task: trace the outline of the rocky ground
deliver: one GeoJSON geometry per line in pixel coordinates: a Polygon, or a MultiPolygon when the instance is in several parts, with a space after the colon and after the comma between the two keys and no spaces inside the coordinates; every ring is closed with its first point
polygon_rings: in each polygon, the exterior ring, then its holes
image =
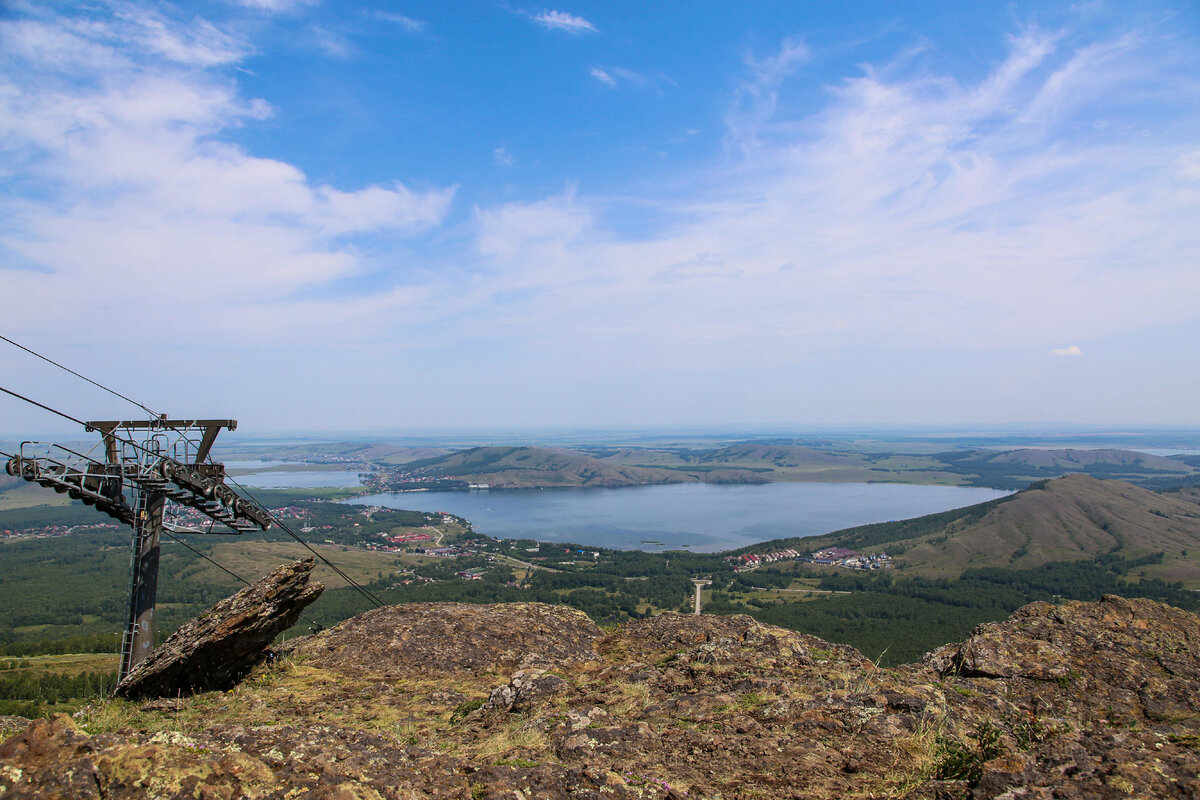
{"type": "Polygon", "coordinates": [[[1200,797],[1200,617],[1154,602],[1108,597],[1098,603],[1032,604],[1004,622],[980,626],[966,642],[942,648],[916,664],[881,670],[854,649],[742,618],[665,614],[604,632],[572,609],[532,604],[489,606],[426,604],[378,609],[299,643],[280,661],[259,668],[233,690],[148,702],[112,700],[70,717],[36,721],[0,744],[0,798],[129,798],[514,798],[1017,798],[1200,797]]]}

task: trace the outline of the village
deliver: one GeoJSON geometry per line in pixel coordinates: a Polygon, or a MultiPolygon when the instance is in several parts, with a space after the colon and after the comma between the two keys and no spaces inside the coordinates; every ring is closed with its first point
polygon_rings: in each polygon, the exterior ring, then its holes
{"type": "Polygon", "coordinates": [[[841,547],[828,547],[806,555],[792,548],[762,553],[750,553],[726,556],[725,561],[733,565],[735,572],[752,570],[769,563],[788,560],[827,566],[837,566],[849,569],[871,571],[875,570],[890,569],[893,565],[892,557],[885,553],[863,554],[841,547]]]}
{"type": "Polygon", "coordinates": [[[89,524],[65,525],[53,525],[0,530],[0,539],[48,538],[66,536],[82,533],[109,530],[116,530],[123,527],[115,523],[87,523],[89,524]]]}

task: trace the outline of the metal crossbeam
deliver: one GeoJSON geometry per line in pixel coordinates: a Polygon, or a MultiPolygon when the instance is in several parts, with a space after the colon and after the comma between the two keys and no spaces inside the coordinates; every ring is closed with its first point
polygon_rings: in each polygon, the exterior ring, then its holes
{"type": "Polygon", "coordinates": [[[101,434],[103,460],[58,444],[26,441],[6,465],[7,473],[72,497],[134,528],[127,623],[122,642],[120,678],[124,678],[154,647],[154,610],[157,586],[160,536],[163,531],[183,533],[241,533],[270,528],[272,520],[268,512],[226,486],[224,465],[206,462],[218,432],[223,429],[236,430],[236,420],[169,420],[164,416],[147,420],[87,422],[86,429],[101,434]],[[203,529],[179,522],[178,507],[195,510],[222,527],[203,529]],[[129,438],[135,430],[143,435],[140,442],[129,438]]]}

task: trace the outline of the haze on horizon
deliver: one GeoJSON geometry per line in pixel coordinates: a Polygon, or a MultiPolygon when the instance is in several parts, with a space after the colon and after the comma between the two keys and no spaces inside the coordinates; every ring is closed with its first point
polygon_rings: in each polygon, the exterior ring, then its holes
{"type": "MultiPolygon", "coordinates": [[[[1200,376],[1200,8],[1191,2],[743,3],[720,9],[687,3],[579,2],[549,7],[496,2],[339,4],[314,0],[65,3],[12,0],[0,7],[0,332],[173,417],[237,417],[246,436],[285,430],[915,425],[947,428],[971,423],[1196,426],[1200,376]]],[[[86,419],[136,416],[136,410],[0,342],[0,384],[86,419]]],[[[60,422],[11,398],[0,398],[0,436],[61,429],[60,422]]]]}

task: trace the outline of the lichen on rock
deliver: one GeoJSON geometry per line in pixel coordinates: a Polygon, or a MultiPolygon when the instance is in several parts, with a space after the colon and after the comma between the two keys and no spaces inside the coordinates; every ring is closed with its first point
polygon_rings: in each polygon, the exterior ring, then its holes
{"type": "Polygon", "coordinates": [[[168,697],[229,688],[267,658],[269,646],[277,635],[293,625],[304,608],[319,597],[325,588],[323,584],[309,581],[316,559],[308,558],[278,568],[258,582],[219,602],[205,612],[183,625],[126,676],[117,687],[116,695],[128,698],[168,697]]]}
{"type": "Polygon", "coordinates": [[[738,617],[663,614],[603,633],[574,610],[531,604],[476,606],[426,603],[375,610],[306,641],[291,656],[229,692],[195,695],[169,704],[125,708],[109,726],[84,715],[90,736],[65,718],[38,721],[0,746],[0,797],[40,797],[389,798],[545,798],[549,800],[623,798],[1037,798],[1200,797],[1200,712],[1194,692],[1200,672],[1200,617],[1151,601],[1106,597],[1099,603],[1033,604],[912,665],[880,670],[854,649],[738,617]]]}

